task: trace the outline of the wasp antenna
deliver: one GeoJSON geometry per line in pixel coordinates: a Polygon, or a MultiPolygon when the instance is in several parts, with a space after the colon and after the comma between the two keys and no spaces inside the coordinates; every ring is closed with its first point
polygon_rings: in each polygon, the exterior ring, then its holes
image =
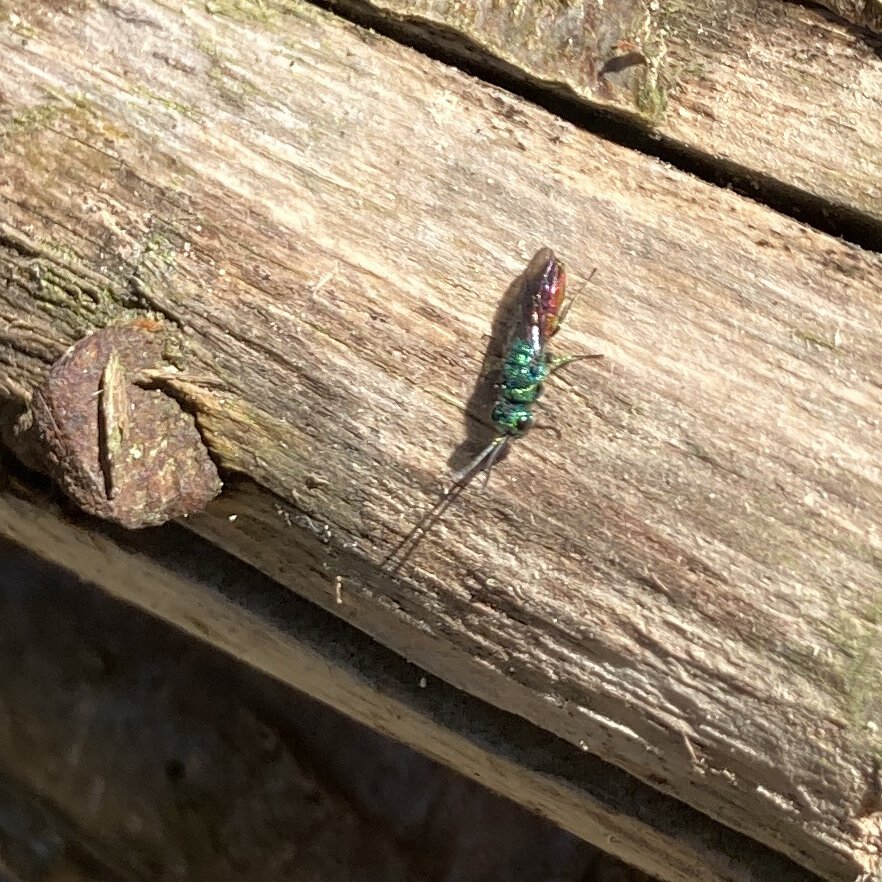
{"type": "MultiPolygon", "coordinates": [[[[578,298],[584,292],[584,285],[575,293],[563,307],[560,314],[558,322],[559,326],[563,325],[566,318],[573,305],[578,298]]],[[[585,282],[585,286],[590,283],[597,271],[597,266],[591,270],[591,271],[585,282]]]]}

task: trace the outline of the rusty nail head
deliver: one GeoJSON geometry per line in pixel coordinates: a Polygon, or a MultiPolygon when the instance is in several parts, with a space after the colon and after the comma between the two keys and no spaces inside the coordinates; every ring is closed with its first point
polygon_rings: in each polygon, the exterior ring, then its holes
{"type": "Polygon", "coordinates": [[[160,322],[139,321],[133,324],[104,328],[75,343],[55,362],[42,386],[35,393],[32,404],[35,423],[45,448],[49,470],[66,494],[87,512],[129,528],[151,526],[202,510],[220,491],[222,484],[193,418],[177,401],[162,391],[133,384],[133,380],[140,372],[168,366],[162,355],[169,337],[160,322]]]}

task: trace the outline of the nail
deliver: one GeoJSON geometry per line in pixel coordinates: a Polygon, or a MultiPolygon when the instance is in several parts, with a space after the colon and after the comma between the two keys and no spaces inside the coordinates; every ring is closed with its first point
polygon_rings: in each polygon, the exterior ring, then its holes
{"type": "Polygon", "coordinates": [[[34,394],[31,407],[50,473],[62,489],[83,511],[131,529],[155,525],[202,510],[223,486],[192,415],[163,390],[135,385],[131,380],[143,372],[168,367],[163,354],[172,337],[161,322],[139,321],[131,324],[104,328],[76,342],[55,362],[42,386],[34,394]]]}

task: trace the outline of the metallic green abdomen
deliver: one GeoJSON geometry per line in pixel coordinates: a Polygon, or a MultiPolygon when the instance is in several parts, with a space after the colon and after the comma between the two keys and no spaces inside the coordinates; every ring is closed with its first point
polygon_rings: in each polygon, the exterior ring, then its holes
{"type": "Polygon", "coordinates": [[[537,352],[526,339],[517,339],[510,346],[503,365],[500,392],[492,417],[495,426],[502,434],[519,436],[524,434],[534,422],[530,407],[539,396],[543,382],[547,379],[549,372],[544,352],[537,352]]]}

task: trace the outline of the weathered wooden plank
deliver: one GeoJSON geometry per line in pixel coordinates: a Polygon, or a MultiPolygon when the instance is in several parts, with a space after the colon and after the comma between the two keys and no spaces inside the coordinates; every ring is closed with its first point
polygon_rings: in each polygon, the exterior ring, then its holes
{"type": "MultiPolygon", "coordinates": [[[[313,700],[164,624],[0,539],[0,878],[73,882],[126,882],[152,878],[297,880],[422,879],[428,867],[434,880],[521,882],[581,882],[589,872],[622,882],[650,882],[649,878],[517,806],[404,747],[358,725],[313,700]]],[[[241,596],[252,602],[259,586],[278,596],[286,591],[205,547],[228,596],[232,577],[246,576],[241,596]]],[[[153,589],[136,577],[142,607],[153,589]]],[[[203,558],[196,567],[210,593],[218,590],[207,581],[203,558]]]]}
{"type": "Polygon", "coordinates": [[[882,33],[882,2],[878,0],[825,0],[822,4],[848,21],[859,27],[869,28],[877,33],[882,33]]]}
{"type": "Polygon", "coordinates": [[[875,603],[882,581],[877,527],[880,508],[879,258],[813,232],[760,207],[578,131],[535,108],[303,5],[211,9],[144,4],[39,14],[26,46],[6,27],[0,61],[8,108],[0,175],[5,221],[2,258],[0,380],[9,446],[35,458],[11,424],[54,357],[87,330],[149,308],[181,329],[186,372],[167,387],[194,409],[212,453],[225,470],[246,473],[271,494],[232,495],[191,523],[198,530],[445,679],[520,715],[837,880],[874,867],[879,829],[872,770],[879,739],[875,603]],[[567,443],[536,434],[516,448],[483,496],[468,492],[394,574],[380,569],[384,559],[443,488],[449,453],[460,463],[488,434],[465,418],[497,304],[535,247],[550,242],[571,265],[574,287],[597,265],[596,281],[573,313],[559,345],[607,356],[556,378],[543,419],[559,427],[567,443]],[[127,47],[143,47],[135,68],[127,47]]]}
{"type": "Polygon", "coordinates": [[[443,0],[346,0],[334,4],[370,23],[424,45],[443,46],[447,54],[475,67],[492,69],[583,103],[585,107],[626,115],[639,128],[647,127],[666,145],[680,151],[680,162],[713,161],[721,173],[747,179],[777,203],[816,215],[827,212],[863,241],[882,242],[882,74],[882,39],[849,23],[879,28],[882,17],[879,1],[827,3],[845,15],[845,20],[835,19],[823,10],[802,4],[756,0],[721,3],[710,0],[689,3],[628,0],[499,3],[492,0],[456,4],[443,0]]]}
{"type": "MultiPolygon", "coordinates": [[[[172,528],[126,536],[71,522],[44,498],[13,480],[0,497],[0,531],[99,585],[110,594],[151,613],[371,727],[411,746],[551,819],[590,842],[661,879],[682,882],[748,882],[761,877],[786,882],[811,882],[815,877],[785,859],[639,783],[583,751],[455,690],[382,648],[368,638],[220,552],[172,528]]],[[[311,544],[309,530],[292,530],[306,535],[303,545],[311,544]]],[[[233,493],[232,504],[248,502],[233,493]]],[[[71,796],[62,792],[56,795],[62,803],[71,796]]]]}
{"type": "Polygon", "coordinates": [[[20,574],[12,581],[4,559],[0,587],[0,801],[0,834],[4,857],[24,878],[118,882],[168,878],[212,879],[221,882],[248,879],[350,880],[359,878],[369,860],[377,877],[402,882],[420,882],[426,878],[413,867],[412,855],[309,768],[290,735],[266,718],[258,701],[244,699],[234,680],[203,647],[187,645],[180,635],[164,636],[158,622],[146,641],[143,623],[122,620],[85,598],[50,589],[53,576],[43,573],[39,587],[20,574]],[[18,803],[26,820],[42,827],[30,856],[27,841],[9,842],[12,832],[24,833],[9,815],[18,803]],[[104,625],[104,635],[90,643],[86,637],[104,625]]]}

